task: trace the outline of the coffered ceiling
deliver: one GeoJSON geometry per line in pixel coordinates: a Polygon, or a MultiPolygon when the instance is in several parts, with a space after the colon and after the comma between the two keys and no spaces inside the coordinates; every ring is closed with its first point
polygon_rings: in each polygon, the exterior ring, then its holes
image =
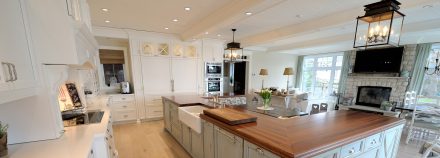
{"type": "MultiPolygon", "coordinates": [[[[355,18],[364,14],[363,5],[379,1],[376,0],[246,0],[136,0],[89,0],[93,26],[98,26],[118,28],[125,28],[157,32],[172,33],[178,35],[184,40],[190,40],[196,38],[218,38],[230,41],[232,37],[231,28],[237,28],[236,36],[238,41],[247,49],[253,50],[299,54],[307,54],[340,51],[352,49],[353,38],[355,29],[355,18]],[[190,7],[191,11],[186,11],[184,7],[190,7]],[[102,11],[103,7],[109,11],[102,11]]],[[[440,0],[398,0],[402,3],[400,11],[406,14],[402,40],[403,44],[431,42],[440,42],[440,0]]]]}

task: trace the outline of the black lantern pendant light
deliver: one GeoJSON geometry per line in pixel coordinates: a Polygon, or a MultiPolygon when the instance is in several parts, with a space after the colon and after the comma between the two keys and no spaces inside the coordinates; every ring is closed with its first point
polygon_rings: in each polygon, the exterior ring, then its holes
{"type": "Polygon", "coordinates": [[[399,5],[402,4],[396,0],[382,0],[382,1],[370,4],[364,6],[365,8],[365,15],[357,17],[357,21],[355,37],[354,42],[354,48],[377,46],[389,45],[393,46],[397,46],[399,45],[402,28],[405,15],[398,11],[400,9],[399,5]]]}
{"type": "Polygon", "coordinates": [[[227,44],[227,46],[224,53],[224,58],[225,62],[230,62],[241,61],[243,54],[243,48],[240,47],[240,43],[236,42],[235,41],[235,33],[236,29],[232,29],[233,33],[233,41],[227,44]]]}

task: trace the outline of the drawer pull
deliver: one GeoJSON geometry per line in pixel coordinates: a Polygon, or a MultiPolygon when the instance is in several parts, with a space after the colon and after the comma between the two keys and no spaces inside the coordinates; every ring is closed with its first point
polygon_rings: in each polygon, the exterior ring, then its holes
{"type": "Polygon", "coordinates": [[[122,100],[126,100],[126,98],[121,98],[122,100]]]}
{"type": "Polygon", "coordinates": [[[354,147],[353,149],[349,150],[349,154],[353,154],[355,151],[354,147]]]}
{"type": "Polygon", "coordinates": [[[127,105],[124,105],[121,107],[126,108],[127,108],[127,105]]]}
{"type": "Polygon", "coordinates": [[[264,155],[264,151],[262,149],[258,148],[256,149],[257,151],[260,155],[264,155]]]}
{"type": "Polygon", "coordinates": [[[152,111],[155,112],[164,112],[162,111],[152,111]]]}
{"type": "Polygon", "coordinates": [[[127,115],[122,116],[125,118],[126,118],[129,116],[127,115]]]}
{"type": "Polygon", "coordinates": [[[109,146],[109,150],[113,149],[111,148],[113,147],[109,146]]]}
{"type": "Polygon", "coordinates": [[[108,137],[106,137],[105,138],[108,142],[108,137]]]}

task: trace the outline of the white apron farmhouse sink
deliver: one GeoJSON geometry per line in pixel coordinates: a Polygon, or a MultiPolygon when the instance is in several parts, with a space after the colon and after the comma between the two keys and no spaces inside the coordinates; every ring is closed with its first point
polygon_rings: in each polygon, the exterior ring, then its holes
{"type": "Polygon", "coordinates": [[[199,114],[203,113],[203,110],[208,109],[208,108],[201,106],[187,106],[183,107],[179,107],[178,110],[179,120],[184,123],[198,133],[201,133],[201,128],[202,124],[201,123],[201,119],[199,116],[199,114]]]}

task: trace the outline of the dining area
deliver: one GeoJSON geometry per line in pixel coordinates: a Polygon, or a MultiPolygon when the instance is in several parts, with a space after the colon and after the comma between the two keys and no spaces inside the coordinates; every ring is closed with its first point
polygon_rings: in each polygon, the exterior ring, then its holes
{"type": "Polygon", "coordinates": [[[440,157],[440,98],[436,97],[419,95],[414,91],[410,91],[405,93],[405,99],[403,103],[399,104],[394,107],[395,111],[400,111],[399,117],[406,120],[406,124],[404,130],[406,133],[406,138],[402,140],[404,144],[400,145],[408,146],[417,147],[419,153],[422,154],[422,158],[440,157]]]}

